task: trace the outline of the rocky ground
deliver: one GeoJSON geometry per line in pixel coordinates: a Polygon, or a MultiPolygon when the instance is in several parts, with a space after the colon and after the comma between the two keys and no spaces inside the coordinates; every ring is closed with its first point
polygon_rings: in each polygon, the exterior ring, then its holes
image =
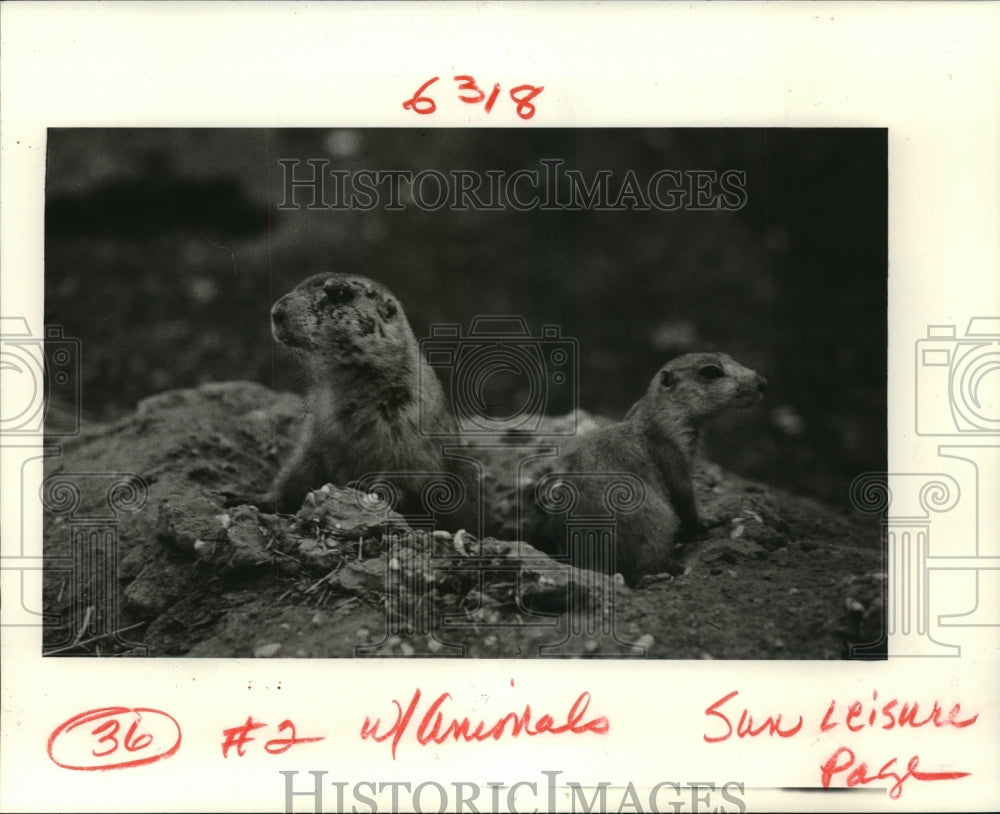
{"type": "Polygon", "coordinates": [[[227,506],[227,495],[262,491],[294,440],[301,411],[299,397],[241,381],[166,392],[142,401],[135,412],[108,424],[93,424],[48,461],[45,487],[45,610],[53,616],[43,639],[48,655],[246,657],[463,656],[467,657],[616,656],[657,658],[836,659],[851,657],[851,646],[877,643],[883,633],[885,573],[877,517],[846,512],[707,466],[698,471],[695,489],[709,530],[687,546],[675,572],[646,578],[636,588],[550,558],[518,538],[514,483],[516,455],[494,451],[485,487],[490,537],[411,527],[376,497],[331,485],[311,494],[296,516],[269,515],[247,505],[227,506]],[[102,537],[85,574],[70,568],[75,537],[97,527],[118,533],[102,537]]]}

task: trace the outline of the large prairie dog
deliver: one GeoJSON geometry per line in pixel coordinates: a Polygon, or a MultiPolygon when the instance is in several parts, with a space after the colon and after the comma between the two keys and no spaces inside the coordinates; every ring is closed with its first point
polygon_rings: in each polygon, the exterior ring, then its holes
{"type": "MultiPolygon", "coordinates": [[[[361,276],[329,273],[309,277],[275,303],[271,313],[273,336],[298,356],[312,379],[305,398],[305,420],[293,456],[280,468],[273,495],[258,502],[283,513],[299,509],[307,493],[329,482],[342,487],[373,473],[423,473],[428,477],[448,471],[441,446],[455,436],[455,423],[438,378],[428,366],[421,367],[420,348],[399,302],[383,285],[361,276]]],[[[396,510],[421,512],[419,494],[428,478],[399,476],[393,480],[402,486],[403,503],[396,510]]],[[[462,474],[465,487],[474,487],[467,473],[462,474]]],[[[475,503],[471,494],[465,504],[475,503]]]]}
{"type": "MultiPolygon", "coordinates": [[[[663,572],[672,564],[677,532],[691,533],[700,528],[692,481],[692,461],[697,445],[700,427],[705,420],[728,409],[753,405],[762,397],[767,380],[721,353],[695,353],[681,356],[664,365],[654,377],[643,397],[633,405],[622,421],[594,430],[571,443],[546,478],[549,484],[556,483],[560,473],[570,473],[579,497],[573,511],[574,515],[607,515],[604,490],[608,480],[602,473],[628,473],[640,479],[645,489],[645,498],[637,510],[617,515],[613,569],[621,573],[628,584],[633,586],[644,575],[663,572]]],[[[566,537],[565,517],[535,512],[534,529],[540,547],[552,553],[565,553],[566,537]]]]}

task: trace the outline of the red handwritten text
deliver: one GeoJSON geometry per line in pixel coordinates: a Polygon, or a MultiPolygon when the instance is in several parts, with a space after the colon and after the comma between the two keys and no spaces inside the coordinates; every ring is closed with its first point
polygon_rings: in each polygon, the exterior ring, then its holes
{"type": "MultiPolygon", "coordinates": [[[[478,104],[483,102],[484,111],[488,114],[492,111],[501,91],[501,85],[495,82],[489,93],[479,87],[475,78],[470,75],[457,75],[452,78],[458,84],[456,97],[460,101],[467,104],[478,104]]],[[[516,104],[515,111],[522,120],[527,120],[535,116],[536,108],[532,101],[536,97],[544,90],[544,86],[524,84],[511,88],[508,93],[510,100],[516,104]]],[[[431,86],[441,78],[436,75],[420,86],[412,97],[403,102],[403,108],[421,115],[426,115],[436,112],[437,105],[433,98],[425,94],[431,86]]]]}
{"type": "MultiPolygon", "coordinates": [[[[426,709],[420,718],[415,733],[416,740],[421,745],[432,743],[440,744],[449,739],[469,741],[499,740],[506,735],[516,738],[521,735],[536,736],[545,733],[556,735],[568,733],[577,735],[589,732],[603,734],[608,732],[610,724],[605,715],[585,720],[591,697],[589,692],[583,692],[577,697],[560,724],[551,714],[542,714],[536,718],[530,705],[525,705],[523,712],[510,712],[494,721],[471,721],[469,717],[446,717],[441,708],[452,698],[449,692],[440,694],[426,709]]],[[[382,742],[392,738],[391,750],[394,760],[400,742],[413,720],[421,698],[421,691],[417,688],[405,709],[395,698],[392,702],[396,709],[396,720],[387,728],[383,728],[381,719],[366,716],[360,732],[361,738],[382,742]]]]}
{"type": "Polygon", "coordinates": [[[54,730],[48,740],[47,751],[51,760],[62,768],[84,771],[118,769],[143,765],[169,757],[178,751],[181,743],[181,728],[172,716],[159,710],[144,707],[134,708],[116,706],[96,709],[81,713],[69,719],[54,730]]]}
{"type": "Polygon", "coordinates": [[[894,770],[897,759],[893,758],[882,765],[876,774],[871,774],[867,763],[861,762],[855,766],[855,753],[847,747],[841,747],[820,767],[823,788],[829,788],[834,775],[853,769],[846,777],[845,783],[848,788],[871,783],[878,780],[889,780],[894,781],[888,792],[891,798],[898,799],[902,792],[903,783],[910,777],[920,781],[952,780],[968,776],[969,772],[918,772],[919,756],[913,756],[908,762],[906,772],[902,774],[894,770]]]}
{"type": "MultiPolygon", "coordinates": [[[[881,724],[881,729],[888,730],[906,727],[917,728],[930,724],[937,728],[948,726],[962,728],[972,725],[978,718],[978,714],[961,720],[961,705],[957,703],[953,705],[946,718],[942,719],[943,709],[938,701],[934,701],[932,709],[923,719],[919,719],[919,704],[915,702],[905,702],[900,706],[898,699],[893,699],[882,705],[880,709],[874,703],[878,697],[878,692],[874,690],[872,707],[867,710],[859,700],[851,703],[843,717],[843,723],[851,732],[857,732],[867,727],[874,728],[878,719],[881,724]]],[[[820,730],[825,732],[838,726],[842,722],[834,719],[837,711],[836,700],[832,700],[821,722],[820,730]]]]}
{"type": "MultiPolygon", "coordinates": [[[[897,698],[878,703],[878,691],[872,691],[872,702],[855,701],[839,708],[836,699],[831,701],[819,725],[820,733],[836,730],[845,735],[868,729],[894,730],[915,729],[927,726],[965,728],[976,723],[979,714],[963,714],[959,702],[949,707],[936,700],[929,707],[925,704],[922,711],[917,701],[900,702],[897,698]]],[[[883,781],[890,781],[889,792],[892,799],[898,799],[902,793],[904,783],[911,778],[918,781],[952,780],[970,776],[968,771],[920,771],[920,755],[912,755],[903,771],[895,757],[885,762],[875,771],[868,763],[858,760],[854,751],[842,745],[820,766],[822,787],[829,788],[835,779],[842,779],[847,788],[883,781]]],[[[705,742],[718,743],[730,739],[734,734],[738,738],[755,738],[762,735],[792,738],[803,730],[803,719],[801,714],[793,724],[783,724],[782,714],[768,715],[762,722],[756,723],[748,708],[742,707],[738,717],[725,706],[740,694],[735,690],[720,698],[705,709],[704,714],[715,721],[712,729],[702,734],[705,742]]]]}
{"type": "MultiPolygon", "coordinates": [[[[249,715],[245,723],[239,726],[223,730],[224,739],[222,745],[223,758],[228,758],[230,749],[235,747],[238,757],[244,757],[247,743],[255,740],[250,733],[267,726],[266,723],[256,721],[249,715]]],[[[323,740],[324,736],[314,737],[297,737],[295,727],[291,721],[286,719],[277,726],[278,732],[289,731],[289,736],[282,738],[275,738],[265,742],[264,749],[270,754],[281,754],[295,745],[323,740]]]]}
{"type": "Polygon", "coordinates": [[[764,734],[771,736],[776,735],[782,738],[792,737],[802,729],[803,719],[799,715],[797,722],[790,727],[782,728],[782,715],[768,716],[762,723],[755,727],[753,718],[748,710],[744,708],[734,729],[733,723],[727,715],[720,710],[722,706],[739,694],[739,691],[733,691],[718,700],[705,709],[706,716],[713,716],[719,719],[726,727],[724,732],[715,735],[703,734],[705,742],[714,743],[724,741],[731,737],[735,733],[739,738],[754,737],[764,734]]]}

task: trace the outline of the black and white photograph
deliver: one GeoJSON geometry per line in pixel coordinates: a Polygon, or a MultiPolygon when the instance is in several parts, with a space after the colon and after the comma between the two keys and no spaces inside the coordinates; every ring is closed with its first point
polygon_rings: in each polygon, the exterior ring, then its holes
{"type": "Polygon", "coordinates": [[[998,811],[1000,602],[1000,276],[998,3],[670,2],[0,2],[0,811],[507,812],[998,811]]]}
{"type": "Polygon", "coordinates": [[[50,393],[45,432],[63,437],[64,454],[48,463],[44,485],[46,570],[47,656],[334,657],[390,656],[842,659],[885,657],[885,563],[878,515],[866,510],[863,474],[886,471],[887,143],[885,129],[150,129],[50,129],[46,156],[45,323],[61,330],[45,347],[50,358],[72,339],[68,383],[50,393]],[[111,505],[105,542],[81,552],[79,534],[111,505]]]}

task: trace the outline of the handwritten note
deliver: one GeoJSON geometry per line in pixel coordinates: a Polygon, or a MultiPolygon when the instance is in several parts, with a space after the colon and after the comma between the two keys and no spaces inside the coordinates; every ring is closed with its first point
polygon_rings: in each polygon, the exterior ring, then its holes
{"type": "MultiPolygon", "coordinates": [[[[449,692],[440,693],[425,709],[414,732],[416,742],[422,746],[432,743],[440,744],[450,739],[463,742],[498,740],[504,737],[518,738],[522,733],[527,736],[594,733],[603,734],[609,730],[609,720],[604,715],[586,719],[591,698],[590,693],[585,691],[580,693],[563,716],[554,716],[548,713],[536,715],[529,703],[519,712],[512,711],[490,720],[473,720],[468,716],[441,711],[452,698],[449,692]]],[[[396,711],[394,720],[386,727],[378,717],[374,721],[367,715],[361,728],[361,738],[382,742],[392,737],[391,752],[395,760],[400,742],[409,729],[421,701],[421,690],[416,688],[405,710],[397,699],[391,700],[396,711]]]]}
{"type": "MultiPolygon", "coordinates": [[[[832,699],[816,730],[807,727],[803,714],[779,712],[756,716],[737,700],[739,690],[734,690],[706,707],[704,713],[711,723],[707,725],[702,738],[709,743],[722,743],[734,737],[738,739],[764,737],[792,738],[804,732],[829,732],[835,730],[846,738],[865,729],[889,730],[950,727],[963,729],[976,723],[979,714],[963,715],[960,703],[953,703],[946,715],[940,701],[934,700],[931,705],[892,697],[880,703],[878,691],[873,691],[871,703],[853,700],[846,706],[832,699]]],[[[876,771],[867,761],[860,760],[852,748],[842,744],[819,766],[821,786],[828,788],[841,780],[847,788],[866,785],[877,781],[890,781],[889,794],[894,799],[901,797],[904,782],[910,778],[920,781],[952,780],[970,776],[968,771],[920,771],[920,755],[913,755],[907,759],[905,771],[901,770],[898,757],[885,760],[876,771]]]]}
{"type": "MultiPolygon", "coordinates": [[[[464,75],[454,75],[453,80],[457,85],[454,96],[458,101],[472,105],[483,103],[483,109],[486,114],[491,113],[501,92],[501,83],[494,83],[489,94],[480,88],[474,76],[464,75]]],[[[536,107],[533,101],[545,88],[540,85],[523,84],[510,88],[508,94],[509,98],[514,105],[517,116],[523,120],[531,119],[536,114],[536,107]]],[[[422,84],[412,96],[402,103],[403,108],[421,115],[428,115],[437,111],[437,103],[433,97],[429,95],[429,88],[440,80],[440,76],[435,76],[422,84]]]]}

